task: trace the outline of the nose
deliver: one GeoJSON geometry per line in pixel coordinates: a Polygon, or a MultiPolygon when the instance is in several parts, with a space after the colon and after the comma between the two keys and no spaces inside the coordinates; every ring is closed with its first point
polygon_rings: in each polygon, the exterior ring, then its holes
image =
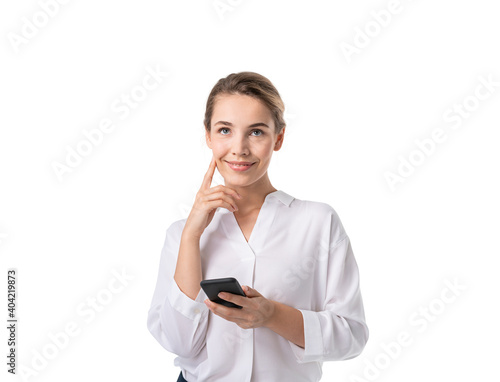
{"type": "Polygon", "coordinates": [[[237,134],[232,141],[232,147],[231,145],[232,154],[237,156],[240,155],[248,155],[249,153],[249,149],[248,140],[245,134],[237,134]]]}

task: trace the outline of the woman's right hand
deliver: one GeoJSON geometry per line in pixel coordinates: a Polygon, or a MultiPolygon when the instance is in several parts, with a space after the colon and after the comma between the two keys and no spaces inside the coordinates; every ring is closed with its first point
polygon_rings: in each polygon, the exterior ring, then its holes
{"type": "Polygon", "coordinates": [[[241,196],[234,190],[228,187],[221,185],[211,188],[210,187],[216,166],[216,162],[213,156],[209,168],[205,175],[200,189],[197,193],[194,203],[183,230],[183,234],[199,239],[207,226],[210,224],[217,208],[222,207],[227,209],[231,212],[238,210],[234,199],[241,199],[241,196]]]}

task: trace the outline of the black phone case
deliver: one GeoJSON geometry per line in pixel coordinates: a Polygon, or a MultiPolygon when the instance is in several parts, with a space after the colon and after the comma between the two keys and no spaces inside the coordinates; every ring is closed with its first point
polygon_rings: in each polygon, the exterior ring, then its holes
{"type": "Polygon", "coordinates": [[[227,292],[243,296],[246,296],[239,283],[236,279],[232,277],[222,278],[214,279],[202,280],[200,284],[208,298],[213,302],[229,307],[235,308],[242,309],[242,307],[231,302],[222,299],[218,297],[218,293],[223,292],[227,292]]]}

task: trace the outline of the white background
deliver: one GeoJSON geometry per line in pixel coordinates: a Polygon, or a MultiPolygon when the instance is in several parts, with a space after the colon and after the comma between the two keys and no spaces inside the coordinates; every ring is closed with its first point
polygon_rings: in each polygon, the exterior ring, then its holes
{"type": "MultiPolygon", "coordinates": [[[[402,0],[386,25],[377,29],[374,13],[388,9],[389,1],[232,1],[233,6],[220,17],[211,1],[69,1],[44,19],[42,1],[1,2],[0,18],[3,34],[0,65],[0,261],[4,294],[0,297],[1,317],[7,317],[7,268],[18,270],[18,363],[32,368],[36,352],[49,351],[50,337],[72,322],[80,329],[29,381],[137,380],[175,382],[180,370],[172,364],[175,356],[163,349],[147,331],[146,318],[155,283],[165,231],[172,222],[187,216],[212,155],[204,140],[203,118],[208,94],[218,79],[239,71],[254,71],[268,77],[278,89],[286,105],[287,125],[283,148],[275,153],[268,173],[274,187],[302,199],[329,203],[338,213],[352,241],[359,268],[370,339],[363,353],[353,360],[323,363],[323,381],[463,381],[496,379],[498,375],[498,225],[500,185],[498,181],[500,86],[496,85],[486,99],[473,103],[480,76],[500,83],[500,63],[498,9],[492,0],[460,1],[402,0]],[[53,166],[56,161],[64,165],[69,150],[85,139],[82,131],[96,129],[102,119],[110,118],[116,127],[59,181],[53,166]],[[447,140],[436,144],[430,155],[413,154],[421,163],[392,190],[384,175],[388,170],[397,175],[401,158],[409,158],[417,148],[415,140],[430,139],[433,129],[444,129],[447,140]],[[169,73],[124,119],[110,106],[141,84],[149,66],[169,73]],[[89,322],[76,310],[91,297],[104,296],[109,283],[122,268],[131,279],[89,322]],[[449,109],[466,102],[475,110],[456,127],[442,118],[449,109]],[[344,55],[340,44],[363,45],[359,33],[367,28],[372,35],[356,53],[344,55]],[[407,333],[409,345],[385,351],[383,345],[396,341],[401,332],[407,333]],[[30,38],[16,44],[34,20],[40,25],[30,38]],[[446,280],[466,288],[454,294],[446,290],[446,280]],[[420,315],[423,308],[430,309],[429,319],[420,315]],[[438,301],[444,290],[447,303],[438,301]]],[[[0,343],[2,358],[7,352],[7,331],[3,329],[0,343]]],[[[3,361],[0,372],[3,381],[7,367],[3,361]]],[[[224,184],[218,172],[213,184],[224,184]]]]}

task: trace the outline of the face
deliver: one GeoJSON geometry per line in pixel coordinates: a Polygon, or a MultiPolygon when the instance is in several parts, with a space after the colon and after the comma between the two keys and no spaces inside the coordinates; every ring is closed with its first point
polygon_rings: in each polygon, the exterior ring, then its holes
{"type": "Polygon", "coordinates": [[[220,95],[215,104],[211,122],[211,133],[206,132],[206,139],[208,147],[212,149],[217,165],[218,170],[223,177],[226,185],[241,186],[258,185],[267,181],[267,172],[273,152],[280,149],[283,141],[284,127],[280,134],[276,134],[274,123],[270,110],[258,99],[245,95],[220,95]],[[250,162],[252,166],[234,166],[227,162],[250,162]]]}

